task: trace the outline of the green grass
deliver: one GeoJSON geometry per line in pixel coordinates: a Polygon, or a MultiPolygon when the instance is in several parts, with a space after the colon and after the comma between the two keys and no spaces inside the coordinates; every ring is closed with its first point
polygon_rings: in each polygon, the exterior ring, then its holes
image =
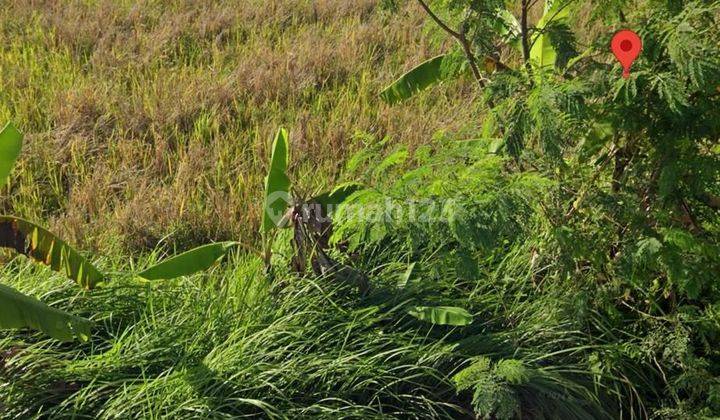
{"type": "MultiPolygon", "coordinates": [[[[0,414],[12,418],[592,418],[703,417],[720,413],[719,322],[713,274],[717,267],[717,217],[704,211],[704,238],[682,231],[669,206],[655,226],[646,226],[648,206],[631,190],[654,178],[642,158],[618,193],[618,166],[594,167],[574,159],[584,133],[598,115],[557,119],[562,131],[549,122],[567,90],[573,97],[610,85],[606,68],[547,84],[526,85],[522,74],[496,73],[486,90],[510,106],[493,108],[496,126],[481,130],[486,109],[473,81],[462,80],[426,90],[400,106],[386,107],[377,94],[403,71],[450,49],[450,41],[427,21],[415,2],[386,0],[251,0],[242,7],[231,1],[212,1],[201,9],[192,1],[68,1],[7,4],[0,11],[0,121],[13,120],[28,140],[0,200],[2,210],[46,225],[86,254],[110,279],[103,287],[84,292],[62,276],[21,257],[5,259],[0,282],[53,306],[95,322],[89,342],[64,343],[27,330],[0,332],[0,414]],[[435,220],[385,219],[358,222],[336,212],[332,257],[368,274],[372,288],[365,296],[334,278],[290,273],[290,230],[282,231],[273,244],[272,271],[243,247],[204,273],[168,281],[145,281],[133,275],[180,251],[208,242],[230,240],[258,249],[263,187],[272,137],[279,126],[289,127],[290,179],[303,199],[346,179],[372,186],[350,200],[370,208],[391,202],[400,211],[442,203],[435,220]],[[474,320],[464,327],[433,325],[409,314],[424,305],[462,307],[474,320]],[[528,144],[520,157],[493,151],[493,137],[503,124],[528,144]],[[557,142],[568,148],[565,164],[543,160],[557,142]]],[[[638,100],[650,111],[663,105],[649,89],[638,100]]],[[[574,20],[600,28],[588,5],[574,20]]],[[[626,137],[649,143],[644,120],[626,137]]],[[[622,116],[628,113],[612,99],[605,103],[622,116]]],[[[588,102],[607,101],[605,91],[588,102]]],[[[595,42],[595,32],[579,36],[595,42]]]]}
{"type": "Polygon", "coordinates": [[[216,1],[201,9],[188,2],[67,2],[62,8],[43,3],[35,7],[21,3],[7,4],[0,13],[0,121],[13,120],[26,135],[26,144],[20,163],[0,202],[2,209],[44,223],[75,246],[105,254],[139,254],[156,248],[159,242],[172,252],[210,241],[257,239],[262,187],[271,140],[278,126],[288,127],[292,140],[292,178],[308,194],[342,180],[342,162],[355,151],[363,148],[366,133],[414,147],[424,143],[440,128],[453,130],[480,124],[469,117],[475,107],[466,84],[455,85],[450,93],[434,89],[406,107],[383,108],[377,93],[398,74],[450,45],[440,34],[423,25],[424,17],[415,2],[403,2],[394,14],[381,1],[273,1],[252,1],[240,9],[234,2],[216,1]]]}
{"type": "Polygon", "coordinates": [[[379,417],[432,414],[443,416],[462,413],[455,403],[454,391],[447,374],[456,362],[450,346],[409,326],[414,323],[390,297],[377,294],[362,303],[325,279],[290,279],[281,287],[269,288],[258,261],[239,256],[213,272],[175,282],[141,284],[131,279],[117,279],[112,286],[83,294],[63,280],[27,263],[15,263],[4,273],[2,281],[60,307],[89,317],[97,323],[90,343],[63,345],[37,335],[5,335],[0,344],[4,352],[0,396],[6,416],[76,416],[80,418],[150,418],[168,416],[216,418],[256,414],[272,417],[293,417],[309,415],[331,418],[339,416],[379,417]]]}

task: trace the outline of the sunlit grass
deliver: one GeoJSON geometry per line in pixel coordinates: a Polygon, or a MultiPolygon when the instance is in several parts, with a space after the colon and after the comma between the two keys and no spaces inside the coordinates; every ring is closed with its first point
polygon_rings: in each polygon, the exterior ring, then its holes
{"type": "Polygon", "coordinates": [[[454,392],[446,372],[452,369],[452,348],[437,337],[425,335],[403,325],[409,322],[402,306],[395,304],[389,296],[375,295],[362,303],[324,279],[287,279],[282,289],[267,283],[259,260],[238,256],[213,272],[178,281],[157,283],[140,282],[128,277],[115,279],[109,286],[90,293],[80,293],[58,277],[26,263],[15,263],[7,270],[3,282],[96,321],[92,340],[82,345],[60,345],[37,334],[7,335],[0,342],[4,352],[0,396],[7,416],[25,416],[37,414],[94,418],[183,416],[226,417],[252,414],[276,417],[356,415],[372,417],[459,413],[460,407],[453,407],[454,392]]]}
{"type": "Polygon", "coordinates": [[[414,147],[427,141],[437,129],[454,129],[481,124],[468,118],[471,93],[462,82],[448,94],[435,89],[399,110],[381,106],[376,93],[399,72],[443,48],[441,35],[422,26],[423,18],[412,1],[402,7],[403,13],[389,13],[384,2],[255,1],[242,8],[227,2],[215,2],[200,10],[191,3],[70,2],[65,6],[11,4],[0,12],[0,121],[12,120],[26,135],[27,145],[6,197],[0,203],[4,209],[45,224],[76,246],[106,254],[146,252],[164,243],[166,251],[178,251],[213,240],[255,240],[260,214],[258,208],[272,135],[279,125],[290,129],[294,162],[291,171],[297,185],[307,192],[330,186],[342,178],[342,161],[364,146],[358,132],[414,147]]]}

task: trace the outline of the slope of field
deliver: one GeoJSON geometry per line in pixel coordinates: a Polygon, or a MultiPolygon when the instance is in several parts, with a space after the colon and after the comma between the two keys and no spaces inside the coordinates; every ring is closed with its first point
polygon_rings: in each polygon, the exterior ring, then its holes
{"type": "Polygon", "coordinates": [[[272,133],[282,124],[291,131],[294,177],[306,194],[337,181],[347,155],[385,136],[412,147],[427,141],[438,128],[456,130],[473,120],[468,91],[461,82],[451,89],[436,89],[405,107],[385,108],[378,101],[376,93],[402,71],[443,50],[447,40],[424,23],[422,11],[411,1],[274,0],[242,2],[193,2],[67,1],[9,2],[0,11],[0,121],[13,120],[26,135],[26,147],[1,203],[3,210],[43,222],[81,248],[105,254],[142,252],[162,244],[173,250],[222,239],[252,240],[257,229],[262,182],[272,133]]]}

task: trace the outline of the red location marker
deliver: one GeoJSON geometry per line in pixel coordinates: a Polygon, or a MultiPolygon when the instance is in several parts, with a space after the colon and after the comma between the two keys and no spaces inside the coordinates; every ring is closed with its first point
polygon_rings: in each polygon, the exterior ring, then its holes
{"type": "Polygon", "coordinates": [[[630,30],[621,30],[615,34],[611,42],[611,49],[615,56],[623,67],[623,77],[627,79],[630,74],[630,68],[639,55],[642,49],[642,41],[636,33],[630,30]]]}

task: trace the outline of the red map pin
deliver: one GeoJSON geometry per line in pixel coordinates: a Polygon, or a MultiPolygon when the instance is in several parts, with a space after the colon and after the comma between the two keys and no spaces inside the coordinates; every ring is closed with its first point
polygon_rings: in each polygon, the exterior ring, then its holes
{"type": "Polygon", "coordinates": [[[611,42],[611,49],[615,56],[623,67],[623,77],[627,79],[630,74],[630,68],[639,55],[642,49],[642,42],[639,36],[634,32],[630,30],[621,30],[615,34],[611,42]]]}

